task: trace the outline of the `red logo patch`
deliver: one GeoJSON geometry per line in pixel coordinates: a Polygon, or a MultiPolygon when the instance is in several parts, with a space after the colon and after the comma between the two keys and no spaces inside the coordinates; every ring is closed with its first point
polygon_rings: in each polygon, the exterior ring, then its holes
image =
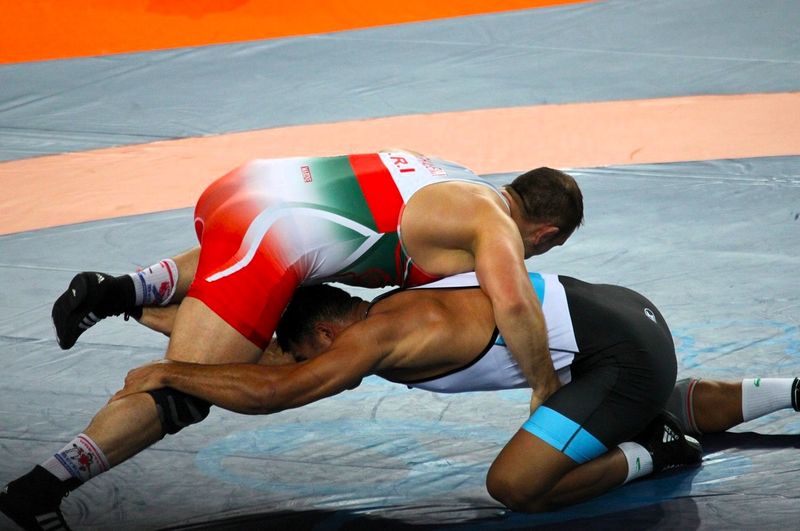
{"type": "Polygon", "coordinates": [[[312,177],[310,167],[304,164],[301,168],[301,172],[304,182],[309,183],[313,181],[312,177]]]}

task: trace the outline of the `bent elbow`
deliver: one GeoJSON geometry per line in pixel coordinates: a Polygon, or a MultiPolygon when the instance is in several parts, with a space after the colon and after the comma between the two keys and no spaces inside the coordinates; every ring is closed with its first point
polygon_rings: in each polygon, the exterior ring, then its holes
{"type": "Polygon", "coordinates": [[[539,304],[536,300],[530,299],[520,294],[512,295],[501,297],[497,301],[492,300],[493,308],[497,317],[502,319],[505,316],[525,316],[537,319],[541,316],[541,308],[539,304]]]}

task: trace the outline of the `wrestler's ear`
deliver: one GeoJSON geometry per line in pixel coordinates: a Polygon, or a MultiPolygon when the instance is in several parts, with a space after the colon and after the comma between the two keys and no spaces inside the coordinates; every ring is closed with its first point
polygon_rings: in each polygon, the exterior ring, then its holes
{"type": "Polygon", "coordinates": [[[336,330],[332,323],[324,321],[318,321],[314,326],[314,333],[316,341],[323,343],[327,347],[336,339],[336,330]]]}
{"type": "Polygon", "coordinates": [[[534,233],[534,244],[540,244],[548,242],[557,236],[560,230],[558,227],[550,225],[541,225],[534,233]]]}

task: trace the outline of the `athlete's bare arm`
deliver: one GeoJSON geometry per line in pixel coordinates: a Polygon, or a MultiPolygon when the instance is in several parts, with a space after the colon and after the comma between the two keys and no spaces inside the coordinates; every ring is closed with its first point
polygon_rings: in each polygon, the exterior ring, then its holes
{"type": "MultiPolygon", "coordinates": [[[[363,378],[383,368],[386,361],[404,341],[412,342],[409,333],[413,327],[398,326],[392,315],[370,317],[368,325],[365,321],[356,323],[339,333],[327,352],[310,360],[290,365],[268,366],[253,364],[228,364],[212,365],[161,361],[131,371],[126,378],[125,387],[112,397],[112,401],[131,394],[164,387],[170,387],[205,400],[225,409],[246,414],[266,414],[301,406],[357,386],[363,378]]],[[[423,330],[413,332],[422,335],[423,330]]]]}
{"type": "Polygon", "coordinates": [[[491,223],[491,218],[481,224],[475,239],[474,253],[476,262],[475,269],[481,288],[491,301],[497,326],[507,345],[533,390],[531,410],[535,409],[560,387],[560,383],[555,373],[548,346],[546,321],[524,264],[524,249],[517,227],[509,218],[499,218],[495,223],[491,223]],[[490,226],[498,228],[493,230],[482,228],[490,226]]]}
{"type": "Polygon", "coordinates": [[[407,205],[401,223],[404,244],[413,260],[426,272],[436,275],[448,275],[471,270],[476,271],[482,289],[491,301],[498,327],[527,380],[535,391],[531,405],[533,410],[560,386],[549,354],[545,321],[540,305],[535,295],[524,264],[525,248],[520,231],[500,197],[487,187],[468,183],[445,183],[430,186],[417,193],[407,205]]]}

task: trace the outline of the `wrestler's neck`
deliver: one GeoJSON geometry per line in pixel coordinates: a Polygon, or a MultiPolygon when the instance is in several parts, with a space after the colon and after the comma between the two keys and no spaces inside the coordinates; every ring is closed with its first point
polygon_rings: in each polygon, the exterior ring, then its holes
{"type": "Polygon", "coordinates": [[[351,317],[353,323],[358,322],[367,318],[371,305],[371,303],[367,301],[359,299],[359,301],[354,306],[350,317],[351,317]]]}
{"type": "Polygon", "coordinates": [[[515,191],[507,186],[501,189],[501,193],[507,202],[510,216],[515,223],[522,230],[526,225],[530,223],[525,216],[521,204],[521,199],[515,191]]]}
{"type": "MultiPolygon", "coordinates": [[[[546,236],[548,240],[554,236],[553,229],[557,228],[548,222],[535,221],[530,220],[526,215],[521,204],[521,199],[517,193],[509,187],[503,187],[502,194],[507,198],[510,209],[510,216],[518,228],[526,248],[525,257],[529,258],[533,255],[541,254],[546,251],[542,246],[548,243],[541,239],[546,236]]],[[[560,245],[564,242],[560,240],[553,245],[560,245]]],[[[547,249],[551,247],[547,245],[547,249]]]]}

